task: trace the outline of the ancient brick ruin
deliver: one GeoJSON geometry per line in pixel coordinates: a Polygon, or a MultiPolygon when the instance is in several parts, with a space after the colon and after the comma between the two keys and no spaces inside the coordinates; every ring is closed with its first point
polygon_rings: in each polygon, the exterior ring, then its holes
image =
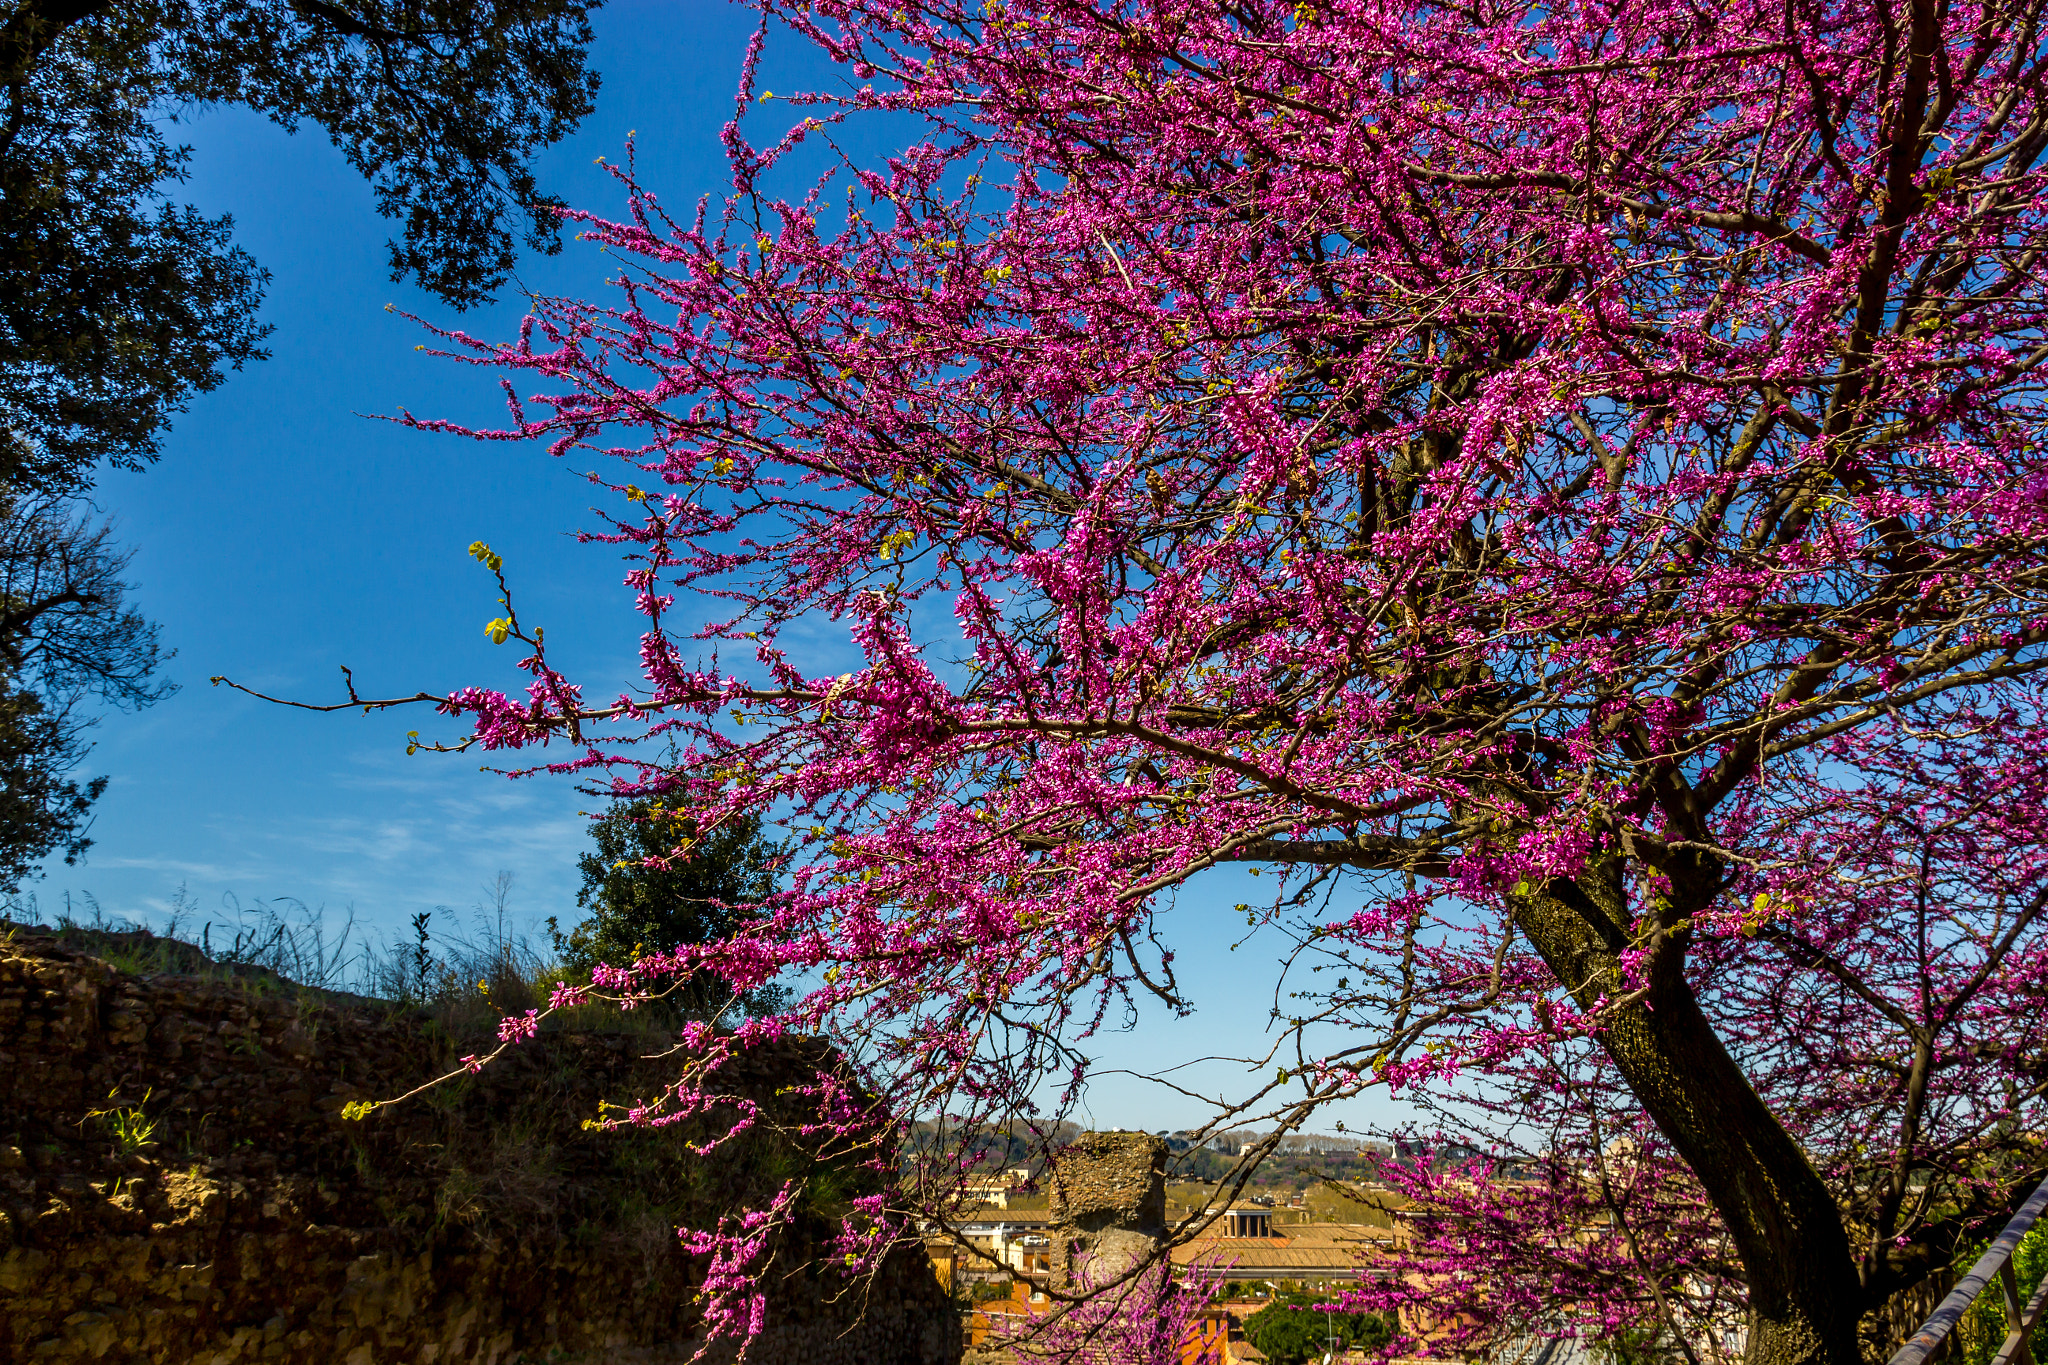
{"type": "Polygon", "coordinates": [[[1051,1173],[1052,1273],[1055,1288],[1072,1289],[1077,1265],[1084,1263],[1097,1284],[1155,1253],[1166,1234],[1164,1176],[1168,1149],[1161,1139],[1141,1132],[1089,1132],[1061,1151],[1051,1173]]]}

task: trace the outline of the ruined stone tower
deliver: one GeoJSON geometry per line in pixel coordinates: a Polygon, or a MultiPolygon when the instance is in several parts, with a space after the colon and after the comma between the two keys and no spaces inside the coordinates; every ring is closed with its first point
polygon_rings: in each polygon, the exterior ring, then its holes
{"type": "Polygon", "coordinates": [[[1168,1148],[1159,1138],[1140,1132],[1089,1132],[1056,1154],[1052,1173],[1050,1199],[1053,1287],[1070,1292],[1083,1265],[1091,1282],[1101,1284],[1155,1251],[1166,1233],[1164,1170],[1168,1148]]]}

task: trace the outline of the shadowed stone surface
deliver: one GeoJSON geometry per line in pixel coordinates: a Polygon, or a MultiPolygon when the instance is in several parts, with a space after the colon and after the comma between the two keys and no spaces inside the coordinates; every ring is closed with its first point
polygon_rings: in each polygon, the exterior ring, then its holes
{"type": "MultiPolygon", "coordinates": [[[[696,1348],[695,1288],[704,1267],[677,1249],[673,1223],[704,1225],[806,1173],[823,1192],[765,1275],[768,1331],[750,1357],[765,1365],[952,1365],[960,1356],[959,1320],[919,1247],[899,1247],[873,1285],[846,1282],[823,1255],[832,1202],[863,1192],[873,1177],[831,1168],[777,1128],[801,1117],[782,1090],[833,1064],[822,1045],[799,1042],[744,1057],[728,1084],[769,1110],[760,1132],[702,1159],[683,1151],[684,1129],[606,1134],[581,1129],[599,1103],[651,1097],[676,1065],[643,1057],[664,1044],[649,1033],[547,1033],[483,1072],[357,1123],[339,1119],[345,1102],[395,1095],[485,1045],[450,1042],[419,1011],[300,989],[261,973],[228,974],[193,952],[153,952],[152,961],[182,974],[133,975],[48,934],[16,932],[0,941],[0,1361],[332,1365],[684,1361],[696,1348]]],[[[127,959],[130,947],[110,937],[93,951],[127,959]]]]}

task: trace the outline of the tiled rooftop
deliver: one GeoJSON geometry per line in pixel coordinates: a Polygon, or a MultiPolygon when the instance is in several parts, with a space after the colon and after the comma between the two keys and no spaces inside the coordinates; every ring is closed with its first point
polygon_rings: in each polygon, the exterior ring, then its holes
{"type": "Polygon", "coordinates": [[[1372,1250],[1392,1240],[1390,1229],[1343,1223],[1276,1224],[1274,1236],[1266,1238],[1208,1235],[1172,1250],[1174,1264],[1228,1265],[1233,1275],[1279,1274],[1292,1276],[1305,1271],[1354,1271],[1372,1250]]]}

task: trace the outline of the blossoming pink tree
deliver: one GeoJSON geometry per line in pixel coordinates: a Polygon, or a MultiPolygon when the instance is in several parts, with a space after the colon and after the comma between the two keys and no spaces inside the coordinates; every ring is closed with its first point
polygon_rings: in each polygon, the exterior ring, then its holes
{"type": "MultiPolygon", "coordinates": [[[[2040,1099],[2048,1034],[2040,912],[2048,892],[2039,814],[2048,794],[2039,693],[1998,712],[1924,704],[1817,744],[1809,760],[1782,767],[1748,796],[1743,839],[1726,851],[1741,871],[1721,904],[1700,914],[1688,955],[1689,990],[1757,1094],[1800,1147],[1838,1203],[1855,1266],[1867,1356],[1884,1357],[1932,1306],[1924,1293],[1880,1314],[1886,1298],[1944,1269],[2041,1177],[2040,1099]]],[[[1443,1323],[1453,1338],[1486,1339],[1540,1325],[1604,1335],[1650,1332],[1696,1361],[1721,1352],[1743,1304],[1744,1267],[1728,1264],[1728,1228],[1679,1150],[1627,1088],[1598,1028],[1549,1030],[1468,1070],[1449,1122],[1481,1127],[1497,1140],[1490,1160],[1459,1164],[1389,1163],[1385,1173],[1415,1199],[1414,1240],[1390,1259],[1398,1275],[1367,1290],[1365,1301],[1443,1323]]],[[[1502,1037],[1545,1017],[1547,1006],[1506,1004],[1476,1026],[1502,1037]]]]}
{"type": "Polygon", "coordinates": [[[743,73],[727,199],[676,214],[625,171],[626,216],[578,220],[625,265],[608,299],[542,301],[514,343],[449,336],[449,349],[503,375],[513,438],[597,464],[644,631],[638,691],[589,701],[515,610],[492,627],[528,647],[524,699],[471,688],[439,701],[479,745],[671,801],[700,826],[764,811],[798,836],[784,897],[744,935],[619,979],[710,966],[742,990],[794,968],[819,984],[781,1024],[862,1041],[868,1078],[897,1114],[987,1120],[1082,1075],[1085,1034],[1133,997],[1188,1008],[1173,969],[1174,890],[1225,862],[1282,872],[1271,914],[1301,937],[1297,1055],[1218,1122],[1258,1110],[1291,1125],[1366,1087],[1525,1100],[1546,1182],[1517,1186],[1416,1247],[1498,1321],[1584,1302],[1598,1331],[1747,1314],[1750,1361],[1852,1363],[1860,1317],[1950,1253],[2042,1158],[2023,1133],[2040,1116],[2041,840],[2039,671],[2048,660],[2048,460],[2041,452],[2046,101],[2039,0],[1572,0],[1554,5],[1378,0],[765,0],[764,26],[816,45],[852,78],[845,93],[771,97],[743,73]],[[793,623],[840,622],[862,666],[820,677],[784,639],[793,623]],[[923,128],[886,163],[842,155],[837,130],[862,116],[923,128]],[[787,131],[764,150],[746,132],[788,107],[787,131]],[[1497,1211],[1516,1237],[1470,1233],[1497,1211]]]}

